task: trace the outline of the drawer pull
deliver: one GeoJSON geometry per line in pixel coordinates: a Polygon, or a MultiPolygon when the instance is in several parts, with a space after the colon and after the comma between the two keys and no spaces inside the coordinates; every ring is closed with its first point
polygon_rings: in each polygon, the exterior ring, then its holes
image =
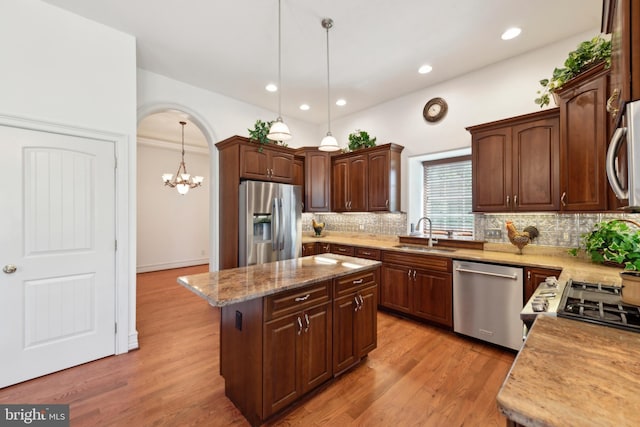
{"type": "Polygon", "coordinates": [[[309,317],[307,313],[306,312],[304,316],[305,318],[306,326],[304,330],[305,333],[307,333],[310,327],[310,321],[309,317]]]}
{"type": "Polygon", "coordinates": [[[372,253],[367,251],[363,251],[362,254],[366,255],[370,255],[368,256],[372,255],[372,253]]]}
{"type": "Polygon", "coordinates": [[[303,327],[302,322],[300,317],[298,315],[297,320],[297,322],[299,327],[297,333],[297,335],[300,335],[302,331],[303,327]]]}
{"type": "Polygon", "coordinates": [[[300,302],[305,301],[310,298],[310,296],[312,295],[308,294],[303,297],[296,297],[295,300],[296,302],[300,302]]]}
{"type": "Polygon", "coordinates": [[[354,296],[354,301],[356,305],[354,309],[354,312],[357,312],[360,308],[360,303],[357,296],[354,296]]]}
{"type": "Polygon", "coordinates": [[[355,284],[360,284],[364,282],[364,279],[360,278],[362,279],[355,280],[352,282],[355,286],[355,284]]]}

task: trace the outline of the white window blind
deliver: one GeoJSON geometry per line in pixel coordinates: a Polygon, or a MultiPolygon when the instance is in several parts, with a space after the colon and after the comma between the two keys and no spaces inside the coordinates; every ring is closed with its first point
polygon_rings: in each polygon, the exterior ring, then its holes
{"type": "Polygon", "coordinates": [[[451,230],[457,232],[468,232],[473,233],[474,221],[472,210],[472,172],[470,156],[457,157],[423,162],[424,170],[424,215],[432,220],[434,230],[451,230]]]}

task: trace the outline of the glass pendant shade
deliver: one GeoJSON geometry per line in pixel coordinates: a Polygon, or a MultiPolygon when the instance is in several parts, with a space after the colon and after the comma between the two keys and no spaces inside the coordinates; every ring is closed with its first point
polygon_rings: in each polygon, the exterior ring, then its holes
{"type": "Polygon", "coordinates": [[[283,121],[281,117],[278,117],[273,123],[271,127],[267,136],[268,139],[276,141],[285,141],[291,139],[291,134],[289,129],[287,125],[283,121]]]}
{"type": "Polygon", "coordinates": [[[332,136],[330,132],[327,133],[327,134],[322,140],[318,149],[321,151],[336,151],[340,149],[340,148],[337,141],[335,137],[332,136]]]}

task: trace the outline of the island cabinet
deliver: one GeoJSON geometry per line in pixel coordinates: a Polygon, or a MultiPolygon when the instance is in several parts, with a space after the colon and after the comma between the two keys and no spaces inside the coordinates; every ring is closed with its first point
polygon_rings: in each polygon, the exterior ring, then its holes
{"type": "Polygon", "coordinates": [[[452,304],[452,264],[451,259],[443,257],[387,251],[383,251],[379,295],[379,305],[387,309],[430,321],[448,328],[453,327],[452,304]]]}
{"type": "Polygon", "coordinates": [[[297,150],[296,154],[304,158],[304,212],[331,212],[331,156],[329,152],[318,151],[318,147],[304,147],[297,150]]]}
{"type": "Polygon", "coordinates": [[[343,154],[332,156],[332,186],[331,190],[332,204],[332,210],[336,212],[368,212],[383,211],[392,212],[400,210],[401,153],[404,147],[397,144],[391,143],[343,154]]]}
{"type": "Polygon", "coordinates": [[[608,139],[608,129],[606,111],[607,90],[609,70],[601,64],[567,82],[561,89],[555,91],[559,98],[560,118],[560,154],[561,174],[561,210],[566,211],[574,211],[607,210],[607,201],[608,183],[605,171],[605,162],[608,139]]]}
{"type": "Polygon", "coordinates": [[[474,212],[547,211],[558,210],[560,205],[560,181],[559,110],[556,108],[466,128],[472,135],[472,204],[474,212]]]}
{"type": "Polygon", "coordinates": [[[333,363],[334,375],[338,375],[356,364],[373,349],[377,347],[377,287],[379,271],[372,271],[334,280],[334,301],[333,312],[334,316],[333,335],[333,363]]]}

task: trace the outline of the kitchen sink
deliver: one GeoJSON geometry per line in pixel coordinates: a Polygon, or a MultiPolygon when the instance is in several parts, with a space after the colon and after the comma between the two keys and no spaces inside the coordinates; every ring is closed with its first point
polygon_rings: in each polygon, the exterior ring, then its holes
{"type": "Polygon", "coordinates": [[[423,252],[430,253],[449,253],[457,251],[455,249],[440,247],[433,247],[414,245],[399,244],[394,246],[394,248],[423,252]]]}

